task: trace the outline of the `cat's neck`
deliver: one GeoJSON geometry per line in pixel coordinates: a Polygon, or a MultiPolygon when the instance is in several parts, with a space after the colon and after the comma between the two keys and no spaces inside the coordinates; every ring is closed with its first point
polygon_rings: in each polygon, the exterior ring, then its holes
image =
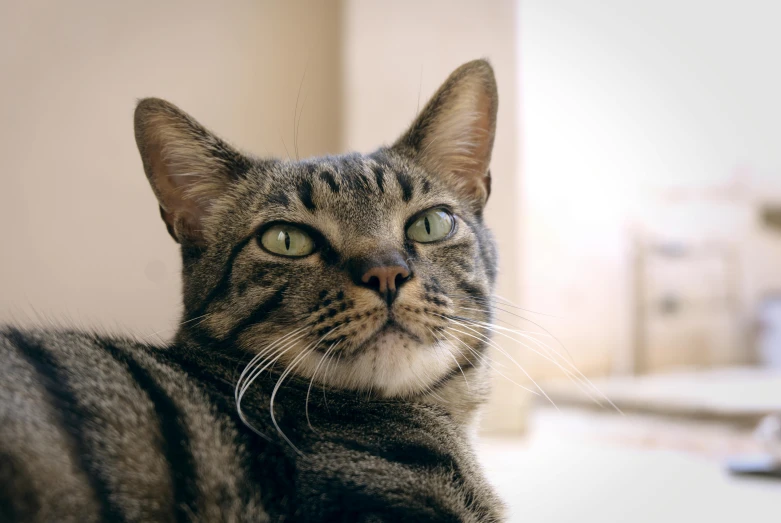
{"type": "MultiPolygon", "coordinates": [[[[487,364],[479,364],[459,372],[455,379],[448,379],[439,385],[435,385],[418,395],[406,398],[405,401],[435,406],[446,412],[460,426],[470,429],[475,425],[480,408],[487,400],[490,394],[490,373],[487,364]]],[[[198,336],[187,330],[180,330],[175,337],[174,346],[189,353],[193,362],[206,367],[207,372],[218,372],[218,369],[227,369],[223,379],[235,379],[241,373],[242,367],[252,359],[252,355],[234,347],[226,347],[217,340],[198,336]]],[[[353,391],[345,390],[340,393],[367,399],[365,391],[353,391]]]]}
{"type": "Polygon", "coordinates": [[[471,427],[476,423],[480,408],[486,403],[490,394],[490,373],[487,365],[481,364],[464,370],[463,379],[452,379],[440,387],[435,388],[416,398],[415,401],[426,404],[439,406],[449,414],[458,424],[467,428],[471,427]]]}

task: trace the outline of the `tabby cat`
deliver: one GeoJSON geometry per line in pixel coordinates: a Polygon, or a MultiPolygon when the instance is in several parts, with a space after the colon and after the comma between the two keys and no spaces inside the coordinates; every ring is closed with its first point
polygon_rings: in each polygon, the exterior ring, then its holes
{"type": "Polygon", "coordinates": [[[29,522],[152,521],[501,521],[503,506],[482,475],[471,446],[476,411],[488,394],[487,338],[496,268],[495,245],[481,215],[490,191],[490,164],[498,97],[493,72],[485,60],[463,64],[445,82],[400,140],[369,155],[353,154],[296,161],[260,159],[238,152],[170,103],[159,99],[142,99],[135,110],[135,136],[145,170],[169,233],[181,245],[184,312],[179,330],[169,347],[151,346],[135,340],[68,330],[24,330],[10,326],[0,329],[0,520],[29,522]]]}

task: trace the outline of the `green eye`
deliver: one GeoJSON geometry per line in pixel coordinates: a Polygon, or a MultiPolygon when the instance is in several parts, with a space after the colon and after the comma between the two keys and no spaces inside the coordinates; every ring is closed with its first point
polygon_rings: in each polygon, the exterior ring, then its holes
{"type": "Polygon", "coordinates": [[[427,243],[440,240],[448,236],[452,231],[454,227],[454,218],[450,213],[443,209],[439,208],[426,211],[421,215],[411,224],[407,230],[407,235],[409,239],[422,243],[427,243]]]}
{"type": "Polygon", "coordinates": [[[315,248],[314,242],[310,236],[300,229],[290,225],[282,224],[278,224],[270,227],[264,231],[260,239],[262,246],[267,250],[272,253],[284,256],[297,257],[305,256],[312,253],[315,248]]]}

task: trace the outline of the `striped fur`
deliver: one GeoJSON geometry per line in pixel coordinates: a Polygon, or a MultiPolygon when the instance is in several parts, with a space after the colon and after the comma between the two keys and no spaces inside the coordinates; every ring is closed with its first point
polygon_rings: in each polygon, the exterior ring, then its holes
{"type": "Polygon", "coordinates": [[[496,109],[496,91],[490,66],[479,60],[456,70],[398,144],[365,156],[357,154],[300,161],[258,160],[238,152],[172,105],[159,99],[142,100],[136,112],[136,136],[147,176],[159,201],[163,220],[183,252],[183,316],[177,336],[168,347],[154,347],[131,340],[69,331],[20,330],[8,327],[0,335],[0,513],[0,521],[500,521],[503,507],[483,478],[468,443],[475,412],[488,395],[487,331],[481,324],[491,321],[491,292],[495,277],[496,255],[492,238],[482,221],[482,207],[490,189],[488,172],[496,109]],[[411,274],[392,303],[355,280],[355,270],[376,257],[392,255],[409,265],[411,274]],[[317,251],[302,258],[285,258],[267,252],[258,244],[259,230],[278,222],[293,223],[314,237],[317,251]],[[448,238],[428,245],[406,239],[405,229],[418,213],[434,207],[449,209],[457,224],[448,238]],[[256,354],[264,368],[242,392],[240,410],[236,400],[239,375],[256,354]]]}
{"type": "Polygon", "coordinates": [[[401,400],[365,401],[355,395],[317,389],[308,399],[311,430],[303,414],[308,382],[297,379],[287,382],[276,411],[280,426],[301,452],[301,456],[280,439],[267,417],[269,397],[277,376],[259,381],[247,400],[253,424],[267,439],[247,429],[237,415],[233,401],[233,381],[246,356],[210,354],[184,347],[153,348],[136,342],[73,332],[22,332],[10,329],[0,334],[3,392],[0,464],[5,521],[291,521],[395,521],[404,517],[417,521],[496,521],[498,502],[483,481],[463,431],[442,408],[401,400]]]}

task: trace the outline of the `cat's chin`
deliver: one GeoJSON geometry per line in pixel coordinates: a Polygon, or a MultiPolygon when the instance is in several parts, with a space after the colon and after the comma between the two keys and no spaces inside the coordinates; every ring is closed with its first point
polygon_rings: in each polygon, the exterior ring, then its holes
{"type": "MultiPolygon", "coordinates": [[[[396,323],[390,322],[382,327],[369,339],[356,350],[342,357],[334,356],[331,363],[324,365],[315,377],[316,381],[335,388],[364,391],[369,391],[375,396],[383,398],[410,397],[418,395],[429,390],[444,377],[451,373],[456,364],[454,358],[457,352],[448,342],[426,342],[396,323]]],[[[316,365],[319,357],[311,359],[309,366],[316,365]]]]}
{"type": "Polygon", "coordinates": [[[385,324],[376,331],[363,345],[359,350],[367,348],[377,348],[378,344],[387,344],[389,339],[393,340],[395,336],[402,339],[399,341],[408,345],[409,343],[401,340],[407,339],[420,345],[424,345],[424,341],[392,317],[389,317],[385,324]]]}

